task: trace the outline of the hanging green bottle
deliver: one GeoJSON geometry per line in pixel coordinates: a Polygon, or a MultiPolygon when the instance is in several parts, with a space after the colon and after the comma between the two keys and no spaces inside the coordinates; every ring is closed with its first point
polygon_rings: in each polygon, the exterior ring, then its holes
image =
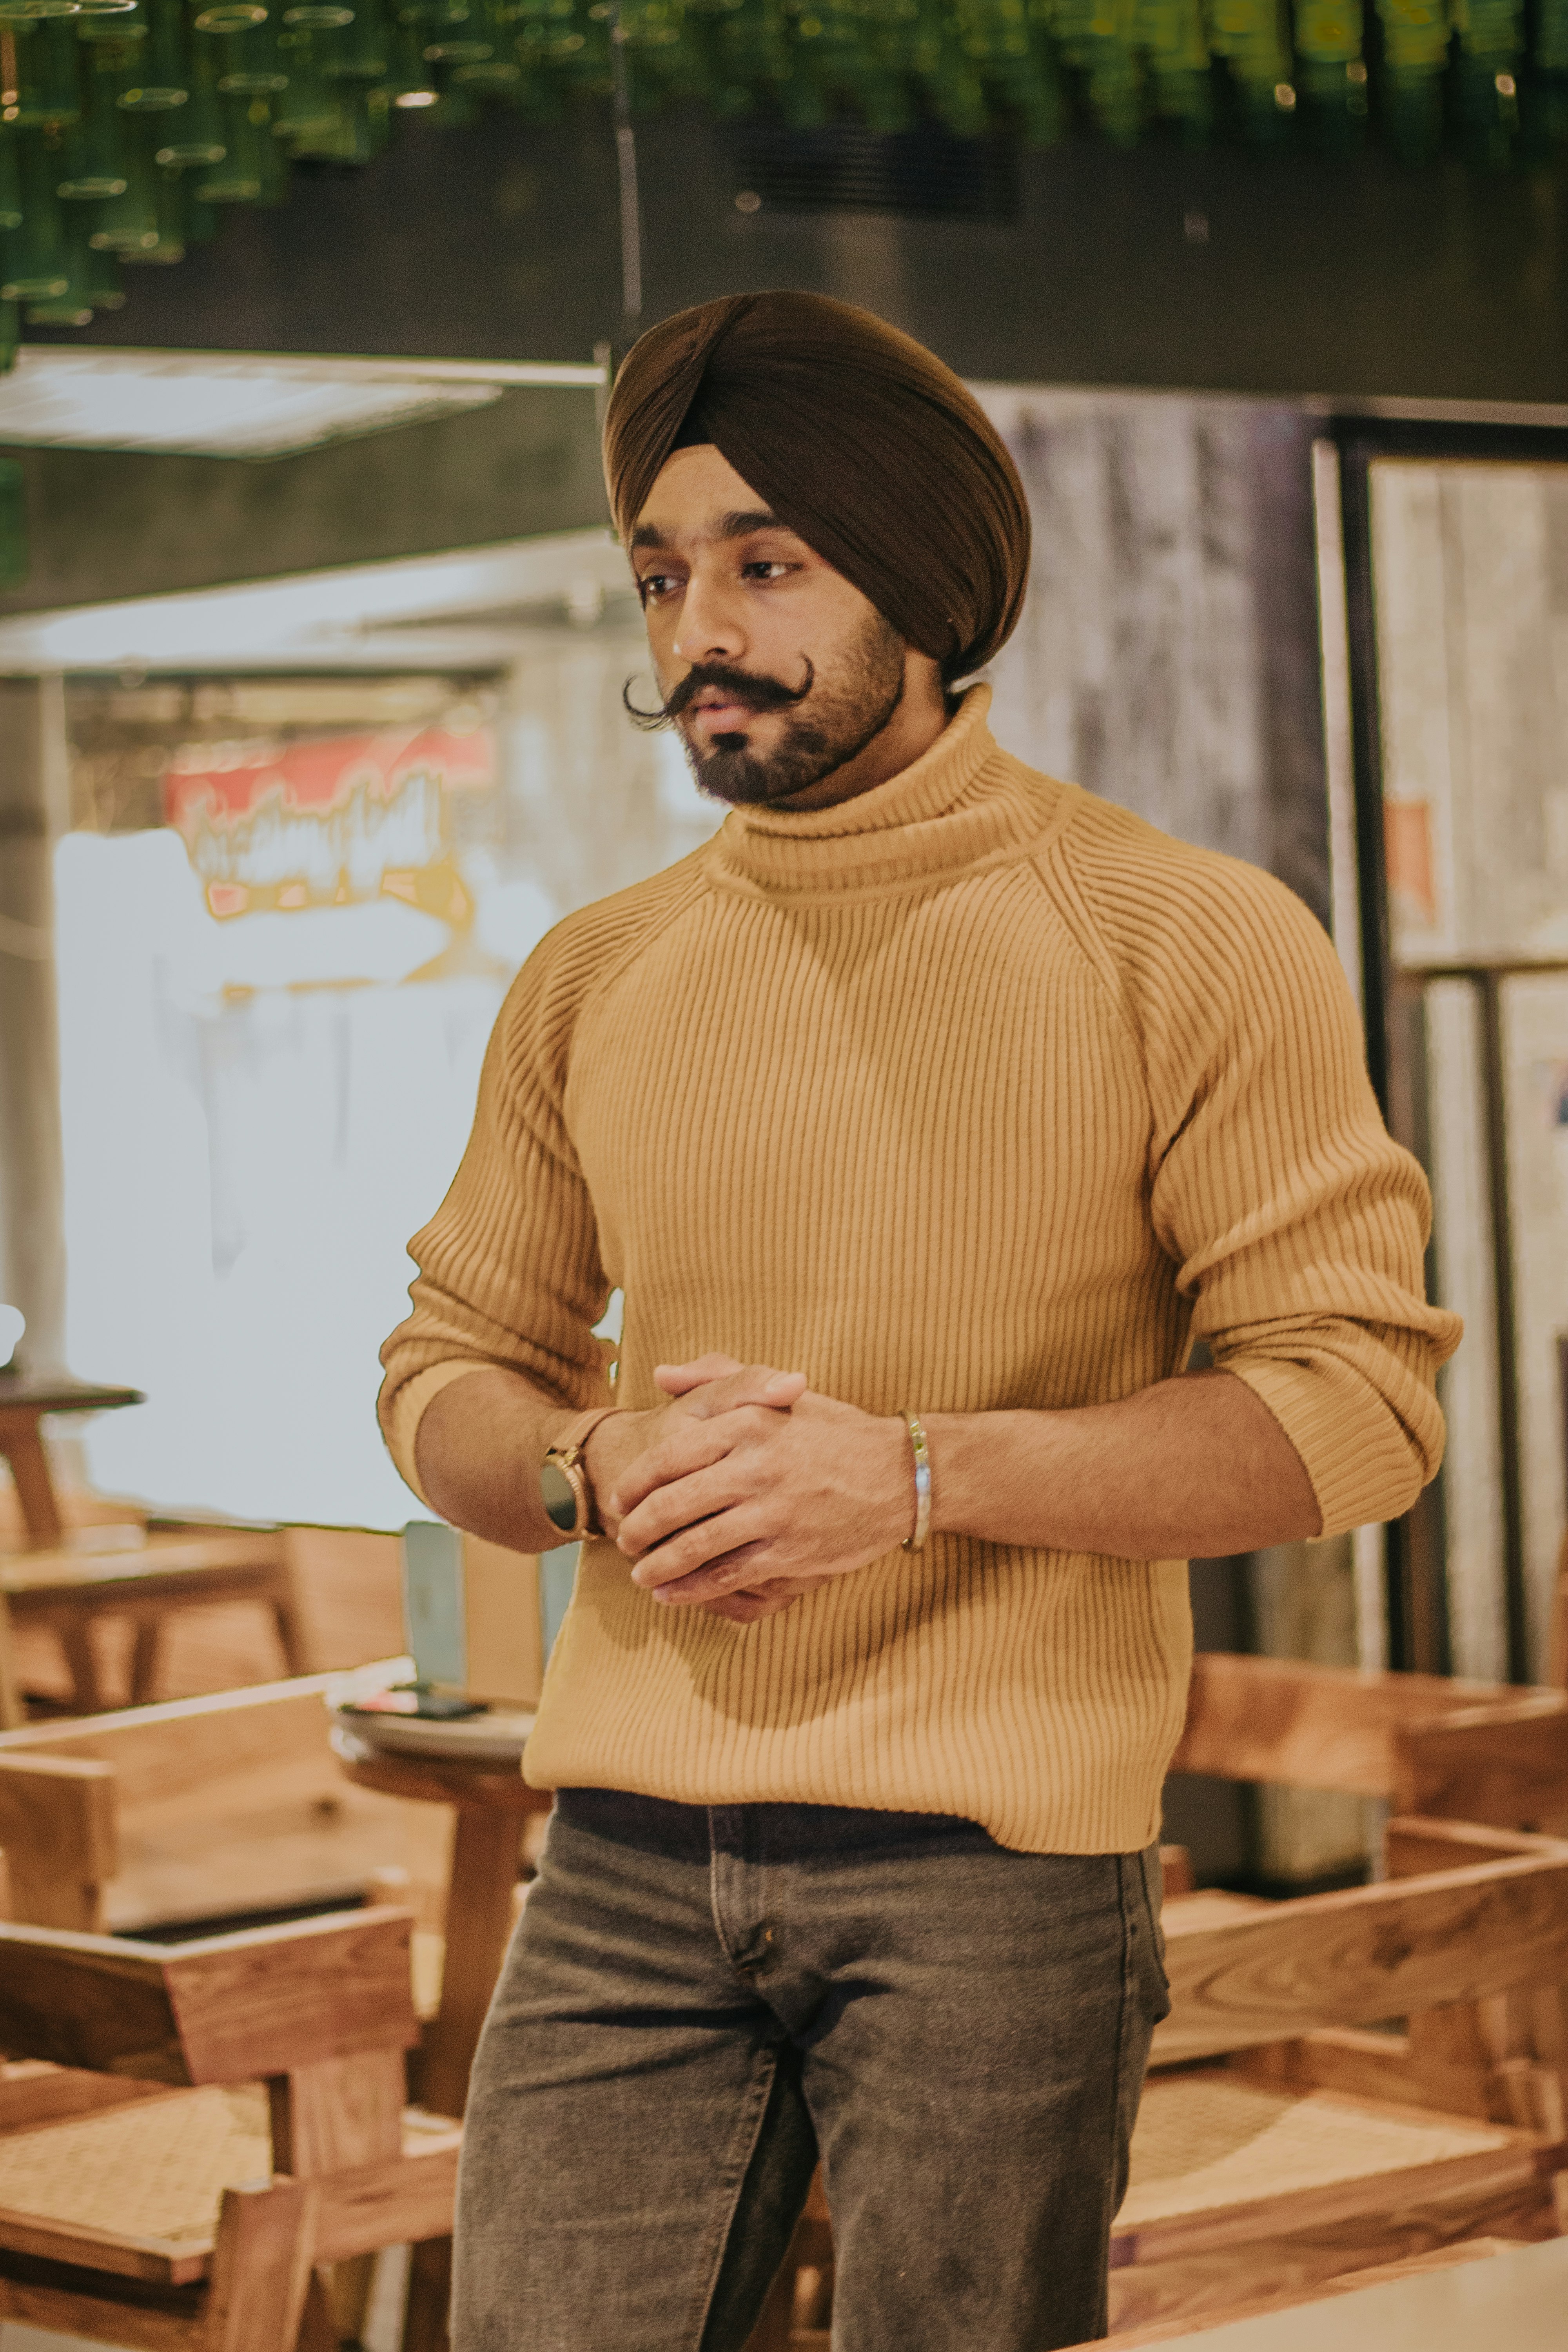
{"type": "Polygon", "coordinates": [[[434,104],[438,94],[434,69],[425,61],[421,34],[411,25],[400,23],[394,27],[388,44],[388,59],[385,73],[373,87],[383,93],[391,105],[408,110],[426,109],[434,104]]]}
{"type": "Polygon", "coordinates": [[[324,29],[320,37],[320,68],[326,79],[375,84],[381,80],[387,70],[389,31],[386,14],[379,0],[357,0],[351,21],[336,29],[324,29]]]}
{"type": "Polygon", "coordinates": [[[92,216],[81,205],[69,206],[64,224],[64,257],[67,282],[56,295],[25,306],[26,324],[79,328],[91,323],[93,312],[89,290],[91,280],[91,256],[88,239],[92,216]]]}
{"type": "Polygon", "coordinates": [[[385,108],[377,109],[373,116],[363,88],[342,84],[337,118],[330,129],[298,139],[292,146],[293,156],[348,165],[363,165],[370,163],[386,143],[388,126],[385,108]]]}
{"type": "Polygon", "coordinates": [[[453,26],[468,23],[470,12],[468,0],[397,0],[396,14],[400,23],[423,26],[453,26]]]}
{"type": "Polygon", "coordinates": [[[18,23],[8,28],[15,44],[16,79],[14,99],[6,110],[7,119],[19,127],[75,122],[80,111],[77,68],[79,47],[69,21],[55,18],[31,25],[18,23]]]}
{"type": "MultiPolygon", "coordinates": [[[[24,584],[29,569],[24,471],[17,460],[0,459],[0,591],[24,584]]],[[[17,325],[15,303],[0,303],[0,369],[9,367],[15,361],[17,344],[17,325]]]]}
{"type": "Polygon", "coordinates": [[[192,39],[190,53],[190,94],[187,103],[159,126],[159,142],[154,157],[160,166],[192,167],[220,163],[226,148],[222,104],[217,87],[217,58],[214,42],[197,36],[192,39]]]}
{"type": "Polygon", "coordinates": [[[98,248],[129,256],[139,250],[154,248],[159,241],[158,189],[150,144],[138,124],[126,142],[127,184],[122,193],[100,205],[90,239],[98,248]]]}
{"type": "Polygon", "coordinates": [[[118,44],[128,64],[134,47],[147,39],[150,21],[142,0],[127,0],[127,4],[113,10],[99,9],[78,16],[72,28],[78,41],[91,47],[103,44],[118,44]]]}
{"type": "Polygon", "coordinates": [[[85,295],[93,310],[114,311],[125,307],[126,296],[120,278],[118,257],[109,250],[94,247],[88,241],[88,259],[85,295]]]}
{"type": "Polygon", "coordinates": [[[74,16],[77,12],[79,0],[0,0],[0,25],[26,25],[47,19],[74,16]]]}
{"type": "Polygon", "coordinates": [[[22,217],[22,205],[18,135],[9,125],[0,122],[0,232],[19,226],[22,217]]]}
{"type": "MultiPolygon", "coordinates": [[[[288,72],[277,50],[279,27],[276,20],[259,15],[245,25],[223,27],[218,44],[217,88],[221,95],[271,96],[287,87],[288,72]]],[[[197,18],[199,31],[205,19],[197,18]]]]}
{"type": "Polygon", "coordinates": [[[79,0],[79,11],[76,26],[79,38],[93,37],[91,29],[102,23],[131,14],[136,8],[136,0],[79,0]]]}
{"type": "Polygon", "coordinates": [[[178,0],[140,0],[148,12],[148,38],[139,48],[132,68],[132,78],[119,100],[122,108],[132,112],[163,112],[187,104],[190,89],[190,70],[183,10],[178,0]]]}
{"type": "Polygon", "coordinates": [[[274,101],[272,128],[276,136],[283,140],[323,135],[332,131],[339,118],[339,94],[321,76],[310,30],[288,26],[279,37],[279,58],[288,77],[286,86],[274,101]]]}
{"type": "Polygon", "coordinates": [[[46,131],[31,129],[18,141],[22,207],[21,225],[0,235],[0,300],[31,301],[54,299],[65,292],[68,281],[64,209],[55,193],[58,175],[58,149],[46,131]]]}
{"type": "Polygon", "coordinates": [[[214,5],[199,8],[193,20],[193,31],[212,37],[245,32],[268,21],[268,9],[258,0],[214,0],[214,5]]]}
{"type": "Polygon", "coordinates": [[[273,137],[270,104],[266,96],[235,93],[225,100],[226,152],[223,161],[210,171],[194,176],[193,194],[198,202],[208,205],[250,204],[264,205],[279,200],[287,186],[287,160],[280,143],[273,137]]]}
{"type": "Polygon", "coordinates": [[[84,50],[81,65],[82,115],[65,139],[64,169],[57,191],[61,197],[73,202],[92,202],[121,195],[127,186],[126,121],[118,101],[123,84],[120,53],[112,44],[95,42],[84,50]]]}

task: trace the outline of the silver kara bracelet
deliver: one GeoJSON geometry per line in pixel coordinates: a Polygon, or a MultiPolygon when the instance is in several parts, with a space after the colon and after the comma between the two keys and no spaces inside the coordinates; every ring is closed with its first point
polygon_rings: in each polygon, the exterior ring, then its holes
{"type": "Polygon", "coordinates": [[[914,1412],[905,1409],[901,1413],[912,1446],[915,1496],[915,1516],[912,1533],[903,1540],[902,1549],[913,1553],[924,1548],[930,1533],[931,1501],[931,1464],[928,1442],[921,1420],[914,1412]]]}

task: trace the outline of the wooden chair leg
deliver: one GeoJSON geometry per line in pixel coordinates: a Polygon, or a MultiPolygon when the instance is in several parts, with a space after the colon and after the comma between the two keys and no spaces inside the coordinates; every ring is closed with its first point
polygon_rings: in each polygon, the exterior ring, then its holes
{"type": "Polygon", "coordinates": [[[300,1611],[292,1586],[291,1573],[285,1570],[285,1576],[274,1594],[271,1603],[279,1638],[289,1675],[300,1678],[312,1673],[312,1665],[309,1646],[305,1639],[300,1611]]]}
{"type": "Polygon", "coordinates": [[[130,1704],[134,1706],[153,1704],[156,1699],[162,1656],[164,1627],[161,1615],[148,1615],[138,1619],[135,1623],[130,1674],[130,1704]]]}
{"type": "Polygon", "coordinates": [[[401,2352],[449,2352],[449,2313],[451,2292],[452,2242],[450,2237],[418,2242],[412,2247],[401,2352]]]}
{"type": "Polygon", "coordinates": [[[89,1619],[75,1617],[60,1628],[60,1642],[72,1683],[71,1705],[74,1712],[84,1716],[103,1711],[104,1705],[89,1619]]]}
{"type": "Polygon", "coordinates": [[[318,2273],[330,2315],[333,2344],[346,2346],[361,2344],[375,2284],[378,2254],[374,2252],[335,2263],[326,2273],[318,2273]]]}
{"type": "Polygon", "coordinates": [[[312,2280],[315,2195],[308,2185],[281,2178],[270,2183],[227,2189],[223,2198],[205,2320],[203,2352],[296,2352],[312,2280]]]}
{"type": "Polygon", "coordinates": [[[332,2305],[332,2301],[320,2269],[312,2273],[308,2284],[294,2352],[340,2352],[341,2344],[357,2339],[341,2337],[332,2305]]]}
{"type": "Polygon", "coordinates": [[[8,1602],[0,1596],[0,1729],[18,1728],[26,1722],[26,1715],[16,1677],[13,1628],[8,1602]]]}

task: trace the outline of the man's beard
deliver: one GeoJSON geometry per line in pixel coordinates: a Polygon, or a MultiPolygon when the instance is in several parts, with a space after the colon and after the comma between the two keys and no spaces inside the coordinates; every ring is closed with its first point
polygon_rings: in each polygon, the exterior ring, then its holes
{"type": "Polygon", "coordinates": [[[813,697],[813,718],[789,717],[780,744],[765,756],[752,751],[747,735],[738,730],[716,737],[704,755],[681,730],[681,740],[699,788],[704,794],[733,805],[761,805],[784,801],[807,789],[858,756],[889,723],[902,701],[905,679],[904,643],[880,614],[870,615],[837,680],[818,687],[809,659],[803,686],[791,689],[776,679],[720,664],[695,664],[655,712],[640,712],[623,696],[636,722],[653,727],[676,722],[705,687],[716,688],[754,711],[784,712],[813,697]]]}

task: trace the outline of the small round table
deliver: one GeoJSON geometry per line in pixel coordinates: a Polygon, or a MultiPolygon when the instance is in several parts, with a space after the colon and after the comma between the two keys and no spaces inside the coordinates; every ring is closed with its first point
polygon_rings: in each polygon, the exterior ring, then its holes
{"type": "MultiPolygon", "coordinates": [[[[529,1817],[551,1811],[553,1792],[533,1789],[521,1777],[520,1757],[510,1762],[431,1753],[393,1753],[373,1744],[339,1718],[331,1730],[332,1744],[347,1778],[362,1786],[399,1798],[452,1805],[456,1817],[445,1926],[445,1955],[439,2006],[422,2040],[416,2088],[421,2105],[442,2116],[463,2114],[475,2048],[511,1930],[522,1823],[529,1817]]],[[[450,2290],[451,2241],[443,2238],[413,2247],[402,2352],[437,2352],[445,2344],[450,2290]]]]}
{"type": "Polygon", "coordinates": [[[522,1822],[552,1810],[554,1794],[531,1788],[521,1777],[520,1761],[475,1760],[455,1755],[391,1753],[338,1721],[331,1741],[347,1777],[359,1785],[403,1799],[448,1804],[457,1809],[445,1927],[445,1955],[439,2006],[423,2038],[418,2088],[421,2103],[439,2115],[461,2116],[474,2052],[512,1926],[522,1822]]]}
{"type": "Polygon", "coordinates": [[[48,1549],[60,1544],[63,1530],[61,1514],[38,1424],[45,1416],[96,1412],[139,1404],[145,1401],[143,1393],[132,1388],[88,1383],[67,1377],[36,1376],[0,1367],[0,1455],[8,1458],[25,1525],[27,1548],[48,1549]]]}

